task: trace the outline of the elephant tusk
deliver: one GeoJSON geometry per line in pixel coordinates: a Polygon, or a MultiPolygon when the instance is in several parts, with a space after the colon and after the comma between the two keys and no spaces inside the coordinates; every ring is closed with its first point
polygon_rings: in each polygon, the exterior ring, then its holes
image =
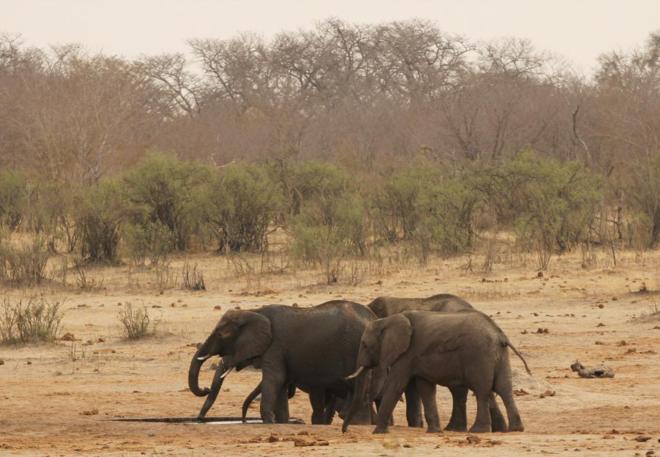
{"type": "Polygon", "coordinates": [[[211,357],[210,355],[204,355],[206,356],[201,356],[197,357],[197,360],[202,361],[204,361],[211,357]]]}
{"type": "Polygon", "coordinates": [[[364,366],[360,366],[356,371],[356,372],[346,377],[345,376],[345,380],[350,380],[355,378],[359,376],[364,370],[365,369],[364,366]]]}
{"type": "Polygon", "coordinates": [[[231,367],[225,371],[221,374],[220,379],[224,379],[233,369],[233,367],[231,367]]]}

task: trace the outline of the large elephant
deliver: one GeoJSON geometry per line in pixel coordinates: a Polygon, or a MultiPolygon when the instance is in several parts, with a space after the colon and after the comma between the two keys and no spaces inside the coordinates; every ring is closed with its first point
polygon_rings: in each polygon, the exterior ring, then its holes
{"type": "MultiPolygon", "coordinates": [[[[472,305],[460,297],[450,294],[439,294],[424,298],[379,297],[372,301],[368,306],[378,318],[382,318],[408,311],[420,310],[424,311],[445,312],[476,311],[472,305]]],[[[458,431],[467,431],[467,419],[466,408],[468,389],[464,386],[456,386],[449,389],[452,396],[452,409],[450,419],[445,430],[458,431]]],[[[407,423],[411,427],[422,427],[422,403],[415,380],[412,380],[405,390],[407,423]]],[[[494,398],[490,402],[491,419],[493,431],[505,431],[507,426],[494,398]]]]}
{"type": "MultiPolygon", "coordinates": [[[[491,420],[489,405],[493,391],[502,397],[507,412],[510,431],[524,431],[523,425],[513,397],[508,346],[520,357],[529,372],[527,364],[502,331],[488,316],[479,312],[442,313],[422,311],[407,311],[368,323],[361,340],[356,372],[350,377],[363,377],[376,367],[388,371],[377,416],[375,433],[383,433],[387,431],[388,420],[397,401],[411,381],[415,381],[422,400],[429,431],[440,431],[440,426],[435,399],[436,384],[450,387],[463,386],[474,391],[477,398],[477,416],[470,432],[491,432],[491,420]]],[[[368,402],[370,395],[365,388],[355,395],[342,429],[347,429],[354,411],[368,402]]]]}
{"type": "MultiPolygon", "coordinates": [[[[189,371],[189,388],[197,396],[217,395],[224,379],[232,369],[239,370],[248,366],[254,366],[262,370],[260,413],[262,420],[267,423],[288,421],[288,397],[290,386],[305,386],[316,391],[330,392],[340,397],[350,399],[355,383],[344,378],[355,369],[360,338],[368,322],[375,320],[375,316],[368,308],[356,303],[337,300],[306,309],[279,305],[268,305],[253,311],[241,310],[229,310],[220,320],[213,331],[193,356],[189,371]],[[198,379],[200,369],[205,360],[215,355],[222,356],[222,362],[217,372],[211,389],[200,389],[198,379]]],[[[357,420],[362,423],[371,423],[370,405],[356,411],[357,420]]],[[[316,414],[312,418],[312,423],[321,423],[316,414]]]]}

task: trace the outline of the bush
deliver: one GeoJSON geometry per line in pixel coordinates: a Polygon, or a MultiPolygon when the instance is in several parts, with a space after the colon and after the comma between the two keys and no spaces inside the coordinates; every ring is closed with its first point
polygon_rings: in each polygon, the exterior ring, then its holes
{"type": "Polygon", "coordinates": [[[22,301],[12,304],[8,299],[4,300],[2,311],[0,315],[0,343],[6,344],[11,343],[49,342],[55,340],[59,330],[62,317],[59,302],[52,303],[43,298],[38,299],[30,298],[25,305],[22,301]]]}
{"type": "Polygon", "coordinates": [[[118,259],[118,251],[121,225],[124,219],[125,206],[122,196],[120,184],[114,180],[109,179],[102,181],[90,188],[78,203],[77,224],[81,235],[81,257],[87,261],[115,263],[118,259]]]}
{"type": "Polygon", "coordinates": [[[80,229],[75,216],[83,197],[81,189],[73,186],[69,183],[62,183],[54,181],[40,181],[32,185],[29,200],[29,207],[26,213],[27,224],[31,230],[37,233],[43,233],[48,240],[49,249],[55,253],[57,243],[63,243],[65,251],[69,253],[73,252],[76,248],[80,239],[80,229]]]}
{"type": "Polygon", "coordinates": [[[141,308],[134,309],[131,303],[126,303],[123,308],[119,313],[118,318],[123,326],[126,337],[132,340],[140,339],[154,334],[155,333],[158,322],[152,322],[147,310],[143,305],[141,308]]]}
{"type": "Polygon", "coordinates": [[[481,185],[486,197],[497,210],[499,222],[516,230],[518,243],[524,248],[535,250],[538,256],[538,265],[540,269],[546,269],[554,252],[570,248],[586,236],[601,198],[600,181],[578,162],[560,162],[556,160],[542,157],[531,151],[525,151],[512,159],[486,170],[482,177],[481,185]]]}
{"type": "Polygon", "coordinates": [[[0,226],[6,227],[12,230],[16,230],[22,221],[26,208],[28,192],[26,179],[21,173],[10,170],[0,170],[0,226]]]}
{"type": "Polygon", "coordinates": [[[636,224],[641,227],[641,231],[646,235],[639,237],[645,240],[648,247],[654,247],[660,240],[660,153],[658,153],[654,159],[647,164],[643,164],[631,165],[633,178],[627,187],[625,194],[629,201],[636,224]]]}
{"type": "Polygon", "coordinates": [[[206,290],[205,282],[204,279],[202,270],[198,270],[197,263],[192,266],[186,261],[183,266],[182,271],[182,285],[183,289],[191,290],[196,291],[202,290],[206,290]]]}
{"type": "Polygon", "coordinates": [[[0,242],[0,280],[5,280],[15,285],[31,285],[40,284],[46,277],[46,269],[50,253],[46,246],[45,242],[40,237],[36,237],[30,242],[23,246],[16,246],[6,242],[0,242]]]}
{"type": "Polygon", "coordinates": [[[123,177],[130,219],[134,225],[146,227],[150,224],[159,224],[170,232],[172,236],[171,250],[177,249],[183,251],[188,248],[192,235],[200,229],[199,222],[205,219],[205,215],[208,210],[203,190],[210,180],[211,174],[209,168],[196,163],[180,161],[176,157],[157,153],[149,155],[123,177]]]}
{"type": "Polygon", "coordinates": [[[307,200],[299,215],[295,217],[293,224],[293,251],[296,257],[305,262],[322,266],[325,274],[327,283],[337,282],[342,261],[350,255],[366,255],[366,213],[365,206],[361,198],[355,193],[351,193],[349,189],[344,188],[339,195],[333,195],[334,192],[325,192],[322,187],[314,197],[307,200]]]}
{"type": "Polygon", "coordinates": [[[174,244],[174,237],[171,231],[159,222],[145,222],[141,224],[136,224],[130,223],[125,225],[123,232],[123,238],[126,254],[134,265],[144,266],[148,259],[151,266],[156,266],[164,262],[171,251],[174,244]]]}
{"type": "Polygon", "coordinates": [[[216,175],[207,189],[207,196],[209,203],[208,219],[219,245],[219,251],[232,252],[250,251],[263,252],[267,247],[267,236],[269,227],[281,207],[282,198],[278,188],[261,166],[247,164],[232,164],[221,169],[216,175]]]}
{"type": "Polygon", "coordinates": [[[412,241],[417,247],[420,258],[425,261],[431,250],[436,249],[445,254],[451,254],[460,252],[472,244],[474,236],[473,215],[481,200],[481,196],[476,190],[470,177],[472,171],[459,171],[451,173],[438,165],[422,160],[395,172],[386,179],[382,186],[373,192],[371,202],[372,212],[379,235],[388,242],[403,240],[412,241]]]}

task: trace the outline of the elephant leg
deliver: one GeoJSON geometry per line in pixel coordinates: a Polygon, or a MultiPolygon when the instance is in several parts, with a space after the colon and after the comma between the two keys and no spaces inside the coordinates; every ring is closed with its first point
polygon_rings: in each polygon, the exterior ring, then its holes
{"type": "MultiPolygon", "coordinates": [[[[376,410],[374,415],[373,413],[373,418],[372,423],[376,423],[375,422],[377,416],[377,412],[381,409],[382,398],[377,398],[379,399],[374,400],[375,406],[376,404],[376,410]]],[[[393,415],[391,415],[388,421],[388,425],[392,426],[393,425],[394,425],[393,415]]]]}
{"type": "Polygon", "coordinates": [[[508,431],[524,431],[524,426],[514,399],[513,394],[513,390],[511,378],[511,374],[508,357],[505,357],[501,367],[496,376],[494,389],[497,394],[501,397],[507,412],[507,415],[509,423],[508,431]]]}
{"type": "Polygon", "coordinates": [[[264,364],[262,370],[262,380],[261,384],[262,388],[260,409],[261,417],[264,423],[274,423],[276,420],[275,410],[277,409],[278,399],[283,388],[287,387],[285,384],[286,379],[284,367],[278,363],[269,361],[268,364],[264,359],[264,364]]]}
{"type": "Polygon", "coordinates": [[[410,370],[405,369],[396,370],[392,369],[386,386],[384,392],[378,412],[376,422],[376,427],[372,433],[387,433],[389,420],[392,415],[394,408],[399,400],[411,378],[407,374],[410,370]]]}
{"type": "Polygon", "coordinates": [[[424,407],[424,416],[427,423],[427,433],[434,433],[441,432],[440,423],[436,399],[436,384],[420,378],[416,378],[416,386],[424,407]]]}
{"type": "Polygon", "coordinates": [[[477,413],[475,422],[470,429],[470,432],[475,433],[483,433],[491,431],[491,426],[489,406],[490,389],[483,388],[475,390],[477,401],[477,413]]]}
{"type": "Polygon", "coordinates": [[[467,386],[455,386],[449,388],[452,396],[452,410],[449,422],[445,429],[445,430],[463,432],[467,431],[467,421],[466,406],[468,390],[467,386]]]}
{"type": "Polygon", "coordinates": [[[325,396],[324,415],[323,419],[323,423],[327,425],[332,424],[335,414],[337,406],[337,399],[336,395],[326,392],[325,396]]]}
{"type": "Polygon", "coordinates": [[[406,388],[405,393],[407,422],[409,427],[423,427],[420,396],[417,390],[415,380],[412,380],[406,388]]]}
{"type": "Polygon", "coordinates": [[[313,412],[312,413],[312,419],[311,417],[312,424],[324,424],[325,400],[325,393],[324,389],[316,388],[311,388],[309,392],[309,397],[313,412]]]}
{"type": "Polygon", "coordinates": [[[274,414],[275,414],[275,421],[278,423],[289,423],[289,416],[288,393],[288,386],[284,385],[281,389],[276,402],[274,414]]]}
{"type": "Polygon", "coordinates": [[[491,392],[489,400],[489,414],[490,412],[492,431],[495,432],[507,432],[507,424],[498,406],[494,393],[491,392]]]}

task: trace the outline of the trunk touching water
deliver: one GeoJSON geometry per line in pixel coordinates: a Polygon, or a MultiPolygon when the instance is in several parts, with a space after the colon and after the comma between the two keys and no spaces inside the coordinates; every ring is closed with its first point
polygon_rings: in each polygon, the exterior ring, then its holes
{"type": "Polygon", "coordinates": [[[227,369],[225,368],[224,361],[221,361],[215,373],[210,390],[204,403],[198,415],[198,419],[203,419],[206,415],[209,409],[211,408],[220,392],[223,383],[226,376],[231,370],[231,368],[227,369]]]}
{"type": "Polygon", "coordinates": [[[208,388],[201,389],[199,386],[199,373],[204,360],[198,360],[199,349],[193,357],[190,366],[188,376],[188,383],[190,391],[196,396],[202,397],[208,395],[210,391],[208,388]]]}

